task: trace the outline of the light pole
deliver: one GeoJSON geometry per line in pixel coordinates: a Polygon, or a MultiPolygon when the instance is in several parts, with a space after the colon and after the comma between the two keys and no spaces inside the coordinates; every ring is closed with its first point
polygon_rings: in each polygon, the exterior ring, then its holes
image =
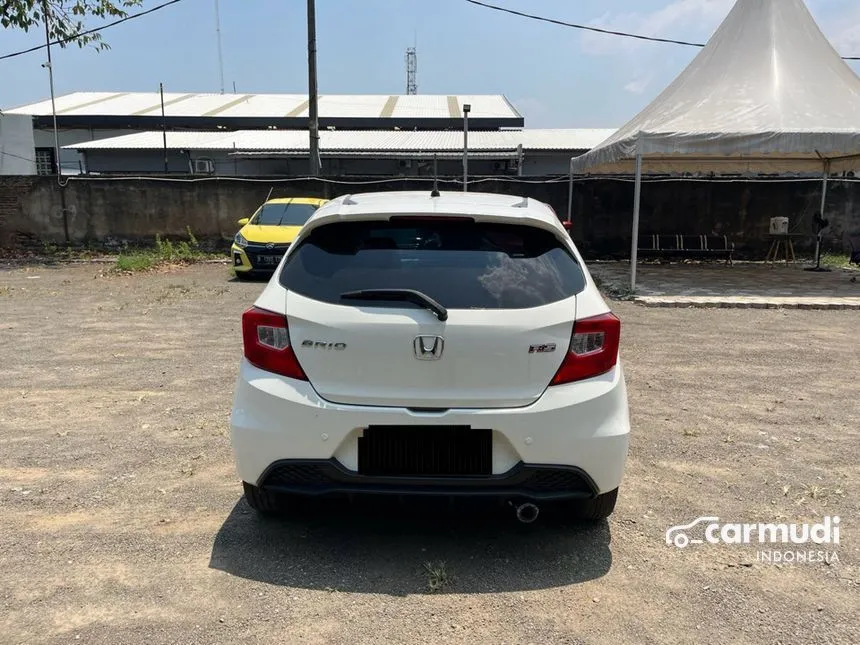
{"type": "Polygon", "coordinates": [[[464,129],[464,139],[463,162],[463,192],[468,192],[468,119],[471,108],[470,104],[464,104],[463,107],[464,129]]]}
{"type": "Polygon", "coordinates": [[[310,162],[309,171],[310,176],[314,177],[320,175],[319,134],[318,103],[316,56],[315,0],[308,0],[307,4],[308,38],[308,63],[309,85],[309,153],[310,162]]]}
{"type": "Polygon", "coordinates": [[[166,122],[165,107],[164,100],[163,83],[159,83],[159,87],[161,110],[162,128],[164,173],[168,174],[169,170],[168,151],[167,145],[166,122]]]}

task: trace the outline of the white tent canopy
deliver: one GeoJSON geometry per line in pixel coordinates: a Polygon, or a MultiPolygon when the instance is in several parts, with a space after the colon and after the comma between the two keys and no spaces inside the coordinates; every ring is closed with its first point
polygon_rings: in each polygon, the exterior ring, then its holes
{"type": "MultiPolygon", "coordinates": [[[[674,82],[635,118],[591,152],[572,161],[571,171],[578,174],[633,173],[637,154],[644,158],[643,173],[687,172],[744,173],[787,172],[821,172],[823,158],[838,160],[860,154],[860,80],[826,39],[801,0],[739,0],[703,50],[674,82]]],[[[852,168],[858,164],[845,161],[852,168]]]]}
{"type": "Polygon", "coordinates": [[[571,159],[568,219],[571,215],[574,174],[636,174],[631,259],[631,289],[635,289],[642,173],[707,173],[722,174],[823,173],[822,213],[824,209],[829,171],[854,169],[860,159],[860,79],[838,54],[820,30],[802,0],[738,0],[727,17],[692,63],[648,106],[619,131],[585,155],[571,159]]]}

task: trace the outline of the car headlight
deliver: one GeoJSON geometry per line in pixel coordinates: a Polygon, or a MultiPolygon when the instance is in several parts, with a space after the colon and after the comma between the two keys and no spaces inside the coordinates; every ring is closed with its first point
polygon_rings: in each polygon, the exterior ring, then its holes
{"type": "Polygon", "coordinates": [[[234,243],[238,246],[243,248],[247,246],[248,242],[241,233],[237,233],[234,238],[234,243]]]}

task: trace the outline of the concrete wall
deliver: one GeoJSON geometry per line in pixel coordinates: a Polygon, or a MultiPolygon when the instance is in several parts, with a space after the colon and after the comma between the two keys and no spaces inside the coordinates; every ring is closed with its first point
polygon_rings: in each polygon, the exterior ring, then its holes
{"type": "Polygon", "coordinates": [[[0,175],[36,175],[36,169],[34,143],[34,135],[31,116],[23,115],[0,114],[0,175]]]}
{"type": "MultiPolygon", "coordinates": [[[[158,180],[77,178],[70,181],[65,190],[69,228],[73,240],[151,240],[157,234],[182,236],[187,225],[200,238],[228,239],[236,233],[236,220],[251,214],[273,187],[273,196],[312,196],[333,197],[348,193],[385,190],[430,190],[431,182],[403,178],[362,186],[349,183],[308,181],[256,182],[219,179],[191,182],[158,180]]],[[[807,236],[797,241],[797,247],[811,249],[814,244],[812,219],[820,201],[820,182],[724,183],[672,182],[644,184],[641,221],[641,233],[728,234],[736,243],[741,255],[762,259],[770,243],[768,232],[770,217],[789,216],[792,230],[807,236]]],[[[576,183],[574,198],[574,239],[589,256],[627,255],[629,247],[633,185],[629,182],[601,180],[576,183]]],[[[0,177],[0,245],[25,244],[34,240],[63,241],[63,223],[59,187],[52,177],[0,177]]],[[[846,233],[860,231],[860,183],[833,181],[830,186],[826,214],[832,223],[826,234],[826,249],[841,250],[846,233]]],[[[473,190],[529,196],[548,203],[563,217],[567,208],[567,183],[520,183],[500,177],[474,186],[473,190]]],[[[460,190],[459,184],[441,181],[442,190],[460,190]]]]}

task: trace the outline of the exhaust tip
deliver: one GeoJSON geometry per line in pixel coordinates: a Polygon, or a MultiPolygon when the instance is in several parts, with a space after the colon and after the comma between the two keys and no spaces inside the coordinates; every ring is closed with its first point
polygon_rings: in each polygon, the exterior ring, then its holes
{"type": "Polygon", "coordinates": [[[539,515],[540,511],[539,507],[532,503],[523,503],[515,507],[516,516],[517,520],[524,524],[530,524],[536,521],[539,515]]]}

